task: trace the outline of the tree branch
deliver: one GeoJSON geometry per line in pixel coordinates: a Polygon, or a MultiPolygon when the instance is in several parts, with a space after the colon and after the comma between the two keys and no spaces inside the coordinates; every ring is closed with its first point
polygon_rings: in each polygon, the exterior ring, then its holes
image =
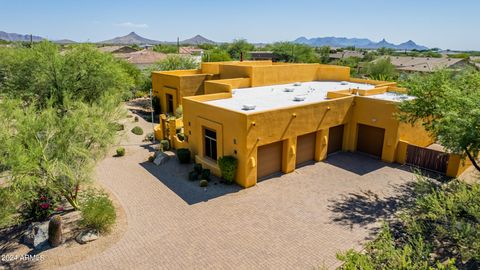
{"type": "Polygon", "coordinates": [[[472,163],[475,168],[479,171],[480,171],[480,166],[475,159],[467,149],[465,149],[465,151],[468,157],[472,163]]]}

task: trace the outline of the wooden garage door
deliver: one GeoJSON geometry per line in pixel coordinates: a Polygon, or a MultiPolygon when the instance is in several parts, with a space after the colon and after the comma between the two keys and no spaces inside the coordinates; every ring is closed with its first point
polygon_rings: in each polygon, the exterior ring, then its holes
{"type": "Polygon", "coordinates": [[[382,154],[383,145],[385,129],[359,124],[358,126],[357,147],[357,151],[365,153],[381,158],[382,154]]]}
{"type": "Polygon", "coordinates": [[[327,154],[329,154],[337,152],[342,150],[343,145],[343,141],[344,125],[338,125],[340,126],[331,127],[329,130],[328,143],[327,154]]]}
{"type": "Polygon", "coordinates": [[[258,147],[257,156],[258,165],[257,166],[257,178],[259,179],[273,174],[281,171],[282,167],[282,141],[281,141],[258,147]]]}
{"type": "Polygon", "coordinates": [[[316,134],[316,132],[312,132],[314,133],[311,133],[300,136],[297,137],[296,158],[296,163],[297,165],[303,163],[314,160],[315,156],[316,134]]]}

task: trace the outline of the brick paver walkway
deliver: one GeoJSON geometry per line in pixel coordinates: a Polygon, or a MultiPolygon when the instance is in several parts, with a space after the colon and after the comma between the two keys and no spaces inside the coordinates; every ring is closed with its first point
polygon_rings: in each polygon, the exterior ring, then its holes
{"type": "Polygon", "coordinates": [[[99,181],[117,196],[126,212],[128,223],[128,228],[122,239],[100,254],[68,267],[68,269],[288,269],[310,269],[324,266],[331,268],[339,265],[335,257],[336,252],[359,247],[378,225],[377,218],[393,213],[401,197],[399,189],[413,179],[413,175],[398,166],[387,164],[356,154],[342,153],[331,156],[328,161],[302,167],[293,173],[266,180],[249,189],[241,189],[235,186],[211,185],[207,190],[197,187],[198,183],[187,181],[185,175],[188,168],[178,166],[176,160],[171,160],[164,166],[158,167],[144,161],[150,151],[145,147],[132,145],[127,147],[127,156],[120,158],[107,158],[98,165],[97,174],[99,181]]]}

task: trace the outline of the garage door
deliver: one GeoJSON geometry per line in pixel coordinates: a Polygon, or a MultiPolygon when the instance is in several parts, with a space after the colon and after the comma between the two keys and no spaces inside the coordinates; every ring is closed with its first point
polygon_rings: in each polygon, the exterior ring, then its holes
{"type": "Polygon", "coordinates": [[[357,147],[357,151],[363,152],[376,157],[381,158],[383,146],[384,137],[385,129],[359,124],[358,126],[357,147]]]}
{"type": "Polygon", "coordinates": [[[316,132],[311,133],[300,136],[298,136],[297,138],[296,165],[301,164],[310,161],[314,160],[315,156],[315,148],[316,136],[316,132]]]}
{"type": "Polygon", "coordinates": [[[329,154],[337,152],[342,150],[343,145],[343,141],[344,125],[338,125],[340,126],[331,127],[329,130],[328,143],[327,154],[329,154]]]}
{"type": "Polygon", "coordinates": [[[258,179],[280,172],[282,168],[282,141],[281,141],[258,147],[257,154],[258,165],[257,168],[257,177],[258,179]]]}

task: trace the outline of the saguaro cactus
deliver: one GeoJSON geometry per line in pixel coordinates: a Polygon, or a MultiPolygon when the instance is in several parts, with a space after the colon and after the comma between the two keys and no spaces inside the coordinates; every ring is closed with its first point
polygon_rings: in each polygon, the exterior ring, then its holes
{"type": "Polygon", "coordinates": [[[55,247],[59,246],[62,242],[62,217],[59,215],[55,215],[50,219],[48,229],[48,240],[49,244],[53,247],[55,247]]]}

